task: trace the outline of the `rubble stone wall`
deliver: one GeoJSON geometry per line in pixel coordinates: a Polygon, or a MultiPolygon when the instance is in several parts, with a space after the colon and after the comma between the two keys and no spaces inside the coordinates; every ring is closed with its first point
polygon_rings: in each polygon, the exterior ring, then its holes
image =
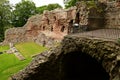
{"type": "Polygon", "coordinates": [[[17,28],[11,28],[7,30],[6,29],[5,35],[5,39],[3,43],[5,44],[12,43],[21,42],[25,42],[26,41],[25,32],[26,34],[25,28],[21,27],[17,28]]]}
{"type": "Polygon", "coordinates": [[[109,2],[108,4],[108,8],[106,10],[106,26],[104,27],[109,28],[113,28],[120,29],[120,2],[109,2]]]}

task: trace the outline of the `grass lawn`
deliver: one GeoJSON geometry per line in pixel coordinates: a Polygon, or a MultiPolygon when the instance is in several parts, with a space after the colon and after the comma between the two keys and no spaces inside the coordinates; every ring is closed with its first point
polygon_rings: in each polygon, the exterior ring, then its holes
{"type": "MultiPolygon", "coordinates": [[[[19,43],[14,46],[21,52],[21,53],[26,59],[27,60],[20,61],[20,60],[16,58],[14,54],[9,54],[3,53],[5,54],[0,54],[0,80],[8,80],[9,77],[13,74],[24,68],[25,66],[29,64],[29,63],[32,59],[32,56],[36,54],[44,51],[48,49],[46,48],[41,46],[35,43],[31,42],[26,42],[28,43],[19,43]]],[[[7,46],[0,46],[0,51],[8,50],[10,48],[7,46]]]]}

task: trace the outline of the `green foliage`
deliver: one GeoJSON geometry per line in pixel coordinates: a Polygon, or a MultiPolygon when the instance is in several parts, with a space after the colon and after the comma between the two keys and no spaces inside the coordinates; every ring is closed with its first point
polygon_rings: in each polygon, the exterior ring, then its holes
{"type": "Polygon", "coordinates": [[[120,44],[120,38],[118,38],[117,42],[120,44]]]}
{"type": "Polygon", "coordinates": [[[57,8],[63,8],[58,4],[49,4],[47,7],[47,9],[50,10],[48,11],[53,10],[57,8]]]}
{"type": "Polygon", "coordinates": [[[43,14],[42,13],[45,11],[43,10],[47,10],[47,6],[45,5],[43,6],[37,7],[37,13],[43,14]]]}
{"type": "Polygon", "coordinates": [[[65,3],[65,7],[68,8],[72,6],[75,6],[78,1],[79,1],[83,4],[87,5],[87,8],[92,9],[93,9],[93,8],[97,10],[97,12],[104,15],[106,7],[106,4],[102,3],[100,3],[100,2],[96,0],[97,1],[93,0],[67,0],[65,3]]]}
{"type": "Polygon", "coordinates": [[[0,0],[0,4],[4,3],[6,0],[0,0]]]}
{"type": "Polygon", "coordinates": [[[27,0],[22,0],[20,3],[16,4],[15,9],[13,12],[12,22],[14,22],[12,24],[16,27],[22,27],[27,21],[30,16],[35,14],[36,12],[36,7],[34,3],[34,2],[27,0]]]}
{"type": "Polygon", "coordinates": [[[98,2],[92,1],[87,1],[86,4],[89,9],[96,9],[98,13],[99,13],[103,16],[105,16],[104,13],[105,15],[105,10],[107,6],[106,5],[106,4],[98,2]]]}
{"type": "Polygon", "coordinates": [[[90,1],[86,2],[88,8],[97,8],[97,7],[94,1],[90,1]]]}
{"type": "Polygon", "coordinates": [[[80,1],[78,0],[68,0],[67,2],[66,0],[65,7],[65,8],[69,8],[69,7],[77,5],[76,4],[76,2],[80,1]]]}
{"type": "Polygon", "coordinates": [[[95,0],[67,0],[65,3],[65,8],[68,8],[72,6],[76,6],[76,3],[80,1],[84,2],[86,4],[90,7],[91,7],[95,6],[93,7],[97,6],[95,4],[95,0]]]}
{"type": "MultiPolygon", "coordinates": [[[[22,53],[20,54],[23,54],[26,59],[27,60],[21,61],[17,59],[19,58],[16,58],[14,54],[10,54],[4,53],[5,54],[0,54],[0,80],[8,80],[9,77],[15,73],[22,69],[29,64],[30,61],[31,63],[32,57],[30,57],[46,50],[47,48],[40,46],[37,44],[32,42],[29,42],[25,43],[19,43],[14,46],[22,53]]],[[[9,46],[0,46],[0,51],[8,50],[9,48],[9,46]]]]}
{"type": "Polygon", "coordinates": [[[62,8],[59,4],[55,3],[57,4],[52,4],[46,5],[39,7],[37,7],[37,13],[38,13],[42,14],[44,11],[45,10],[49,10],[49,11],[53,10],[57,8],[62,8]]]}
{"type": "Polygon", "coordinates": [[[11,22],[11,11],[12,7],[10,6],[9,1],[5,1],[5,0],[1,2],[0,5],[0,42],[3,41],[4,37],[4,33],[6,29],[6,26],[9,26],[11,22]]]}

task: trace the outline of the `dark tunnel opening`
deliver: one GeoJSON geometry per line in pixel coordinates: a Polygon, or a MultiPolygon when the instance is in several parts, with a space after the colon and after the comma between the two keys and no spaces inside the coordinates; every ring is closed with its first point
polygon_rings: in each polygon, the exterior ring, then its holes
{"type": "Polygon", "coordinates": [[[63,59],[62,64],[62,76],[61,80],[109,80],[109,75],[105,70],[100,63],[97,62],[97,60],[86,54],[81,52],[71,52],[73,53],[66,54],[63,59]]]}

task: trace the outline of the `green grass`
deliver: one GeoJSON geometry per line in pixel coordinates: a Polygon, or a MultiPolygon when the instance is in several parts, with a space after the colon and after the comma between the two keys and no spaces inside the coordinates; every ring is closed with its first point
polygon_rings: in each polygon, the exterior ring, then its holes
{"type": "Polygon", "coordinates": [[[23,56],[27,58],[31,57],[36,54],[42,52],[47,49],[48,48],[46,48],[34,43],[35,42],[29,42],[25,43],[24,44],[22,43],[16,44],[15,47],[20,51],[23,56]]]}
{"type": "MultiPolygon", "coordinates": [[[[5,54],[0,54],[0,80],[8,80],[9,77],[13,74],[17,72],[22,69],[29,64],[32,59],[32,56],[44,51],[48,49],[47,48],[40,46],[39,45],[32,42],[29,42],[25,43],[19,43],[14,46],[21,52],[21,53],[26,59],[22,61],[21,61],[17,58],[16,58],[14,54],[10,54],[4,53],[5,54]]],[[[0,46],[0,51],[8,50],[10,48],[7,46],[0,46]]]]}

